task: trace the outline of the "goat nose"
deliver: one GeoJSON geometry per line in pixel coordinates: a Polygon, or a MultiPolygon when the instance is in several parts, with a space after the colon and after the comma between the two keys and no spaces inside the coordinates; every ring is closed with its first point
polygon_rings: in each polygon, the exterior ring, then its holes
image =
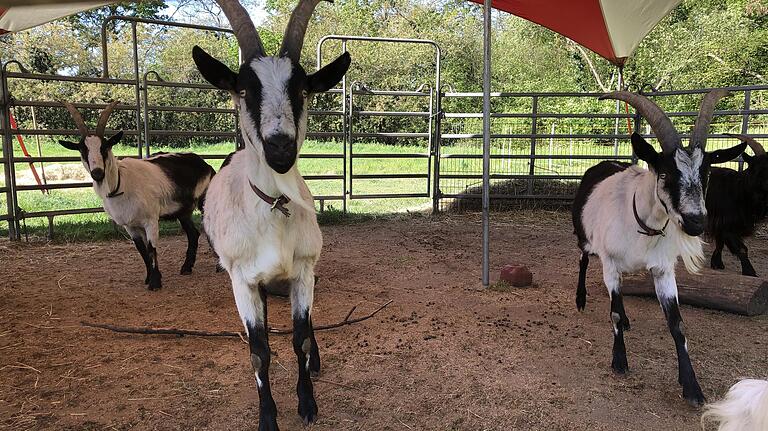
{"type": "Polygon", "coordinates": [[[95,181],[99,182],[103,180],[105,175],[104,170],[100,168],[95,169],[91,171],[91,176],[95,181]]]}
{"type": "Polygon", "coordinates": [[[683,215],[683,229],[687,234],[692,236],[696,236],[700,235],[704,231],[706,223],[706,216],[703,214],[692,214],[690,215],[683,215]]]}

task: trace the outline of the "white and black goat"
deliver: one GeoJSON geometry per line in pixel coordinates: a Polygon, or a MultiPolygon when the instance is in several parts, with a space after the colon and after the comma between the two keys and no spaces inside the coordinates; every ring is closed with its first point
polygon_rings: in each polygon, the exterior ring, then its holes
{"type": "Polygon", "coordinates": [[[705,144],[715,105],[728,92],[716,89],[705,96],[688,147],[683,147],[680,136],[667,116],[656,104],[643,96],[623,91],[606,94],[600,99],[616,99],[628,102],[648,121],[663,149],[660,154],[638,134],[633,134],[631,140],[634,153],[648,164],[649,170],[627,163],[604,161],[587,170],[578,189],[572,210],[573,222],[581,254],[576,304],[579,310],[583,310],[586,303],[585,277],[590,255],[597,255],[602,262],[603,278],[611,300],[610,316],[614,335],[612,369],[621,375],[628,370],[623,331],[631,327],[624,308],[620,287],[622,273],[649,269],[653,277],[657,295],[676,346],[680,383],[683,387],[683,397],[692,405],[702,405],[704,398],[691,364],[678,305],[675,266],[679,256],[689,271],[697,271],[703,259],[700,235],[705,229],[706,213],[704,198],[710,165],[735,159],[744,149],[746,144],[710,153],[705,152],[705,144]]]}
{"type": "Polygon", "coordinates": [[[743,276],[758,276],[748,257],[748,250],[742,239],[753,234],[758,224],[764,220],[768,214],[768,156],[763,146],[753,138],[745,135],[730,135],[740,139],[748,144],[754,153],[754,157],[744,153],[742,156],[748,167],[740,172],[726,168],[713,168],[710,175],[709,188],[706,198],[706,206],[708,213],[707,231],[715,239],[715,248],[711,258],[711,268],[716,269],[724,269],[722,254],[724,245],[740,260],[743,276]]]}
{"type": "Polygon", "coordinates": [[[724,398],[716,403],[707,405],[702,416],[702,427],[706,429],[708,423],[715,423],[718,431],[763,431],[768,430],[768,381],[755,379],[744,379],[732,386],[724,398]]]}
{"type": "Polygon", "coordinates": [[[90,132],[79,111],[70,103],[63,103],[69,111],[81,135],[80,142],[58,141],[61,145],[70,150],[79,151],[82,163],[92,177],[94,190],[103,202],[104,209],[114,222],[124,227],[132,239],[146,266],[145,283],[151,291],[161,288],[161,275],[158,264],[157,249],[159,233],[159,219],[177,219],[187,236],[188,244],[185,260],[181,268],[181,274],[191,274],[196,258],[199,234],[192,219],[193,209],[202,206],[207,188],[215,172],[201,157],[191,153],[162,153],[146,159],[129,158],[118,160],[111,149],[123,136],[122,130],[107,140],[104,133],[109,116],[118,102],[114,101],[102,111],[95,132],[90,132]]]}
{"type": "Polygon", "coordinates": [[[267,56],[256,30],[244,8],[235,0],[217,0],[232,26],[242,53],[243,64],[236,73],[197,47],[192,50],[193,58],[203,77],[213,85],[230,93],[238,112],[245,148],[233,155],[230,162],[212,179],[205,207],[203,224],[221,264],[230,276],[237,308],[248,335],[251,362],[256,378],[260,401],[259,430],[277,430],[277,410],[271,393],[269,376],[270,358],[267,330],[266,289],[276,283],[289,283],[293,325],[293,345],[298,363],[298,413],[305,423],[314,422],[318,411],[309,374],[320,370],[320,359],[313,331],[311,315],[314,291],[314,268],[322,249],[322,236],[316,219],[313,198],[295,163],[307,132],[308,101],[313,94],[328,91],[340,81],[350,65],[350,55],[346,53],[313,74],[307,74],[300,64],[300,55],[307,26],[314,10],[320,0],[301,0],[292,13],[278,55],[267,56]]]}

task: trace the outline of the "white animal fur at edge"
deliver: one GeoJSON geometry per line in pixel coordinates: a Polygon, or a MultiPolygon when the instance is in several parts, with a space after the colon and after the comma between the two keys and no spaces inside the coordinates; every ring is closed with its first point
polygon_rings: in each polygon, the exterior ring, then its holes
{"type": "Polygon", "coordinates": [[[646,236],[636,234],[638,226],[633,214],[633,196],[636,196],[637,212],[649,227],[660,229],[665,225],[668,216],[658,197],[657,177],[655,173],[637,166],[631,166],[625,170],[610,176],[596,185],[587,200],[581,216],[587,240],[586,251],[599,256],[603,262],[611,262],[615,270],[621,273],[655,269],[672,274],[678,257],[682,258],[688,272],[698,272],[704,261],[701,238],[686,235],[680,225],[680,220],[670,220],[663,236],[646,236]]]}
{"type": "Polygon", "coordinates": [[[713,423],[718,426],[717,431],[763,431],[768,430],[768,380],[746,379],[734,384],[723,399],[713,404],[708,404],[702,417],[702,427],[706,429],[706,423],[713,423]]]}

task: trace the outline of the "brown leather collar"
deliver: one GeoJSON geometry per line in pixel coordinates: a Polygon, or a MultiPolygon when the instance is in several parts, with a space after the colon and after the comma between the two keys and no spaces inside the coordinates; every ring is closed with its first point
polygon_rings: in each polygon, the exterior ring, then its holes
{"type": "Polygon", "coordinates": [[[266,194],[253,184],[249,180],[249,184],[251,188],[258,197],[271,206],[271,211],[276,209],[286,216],[286,217],[290,217],[290,213],[288,209],[283,206],[291,201],[286,195],[281,195],[276,198],[274,198],[266,194]]]}
{"type": "Polygon", "coordinates": [[[665,230],[669,223],[670,219],[668,218],[664,226],[660,230],[649,227],[640,217],[638,214],[636,206],[636,192],[633,196],[633,212],[637,223],[642,230],[638,230],[637,232],[643,235],[650,236],[665,236],[665,230]]]}

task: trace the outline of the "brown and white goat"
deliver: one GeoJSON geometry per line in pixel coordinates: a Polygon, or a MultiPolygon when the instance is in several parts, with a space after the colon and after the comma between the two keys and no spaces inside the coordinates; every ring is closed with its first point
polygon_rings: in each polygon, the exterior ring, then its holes
{"type": "Polygon", "coordinates": [[[202,205],[208,185],[215,172],[201,157],[191,153],[162,153],[146,159],[127,158],[120,160],[113,154],[112,148],[124,136],[122,131],[107,139],[104,133],[110,114],[119,102],[113,101],[102,111],[95,131],[91,132],[86,125],[79,111],[70,103],[63,103],[70,113],[81,135],[79,142],[58,141],[65,148],[79,152],[83,165],[92,177],[94,190],[101,199],[106,212],[114,222],[125,228],[132,239],[146,266],[145,283],[151,291],[161,288],[161,275],[158,264],[157,247],[159,236],[159,219],[177,219],[187,236],[188,244],[185,260],[181,268],[181,274],[190,274],[195,263],[198,244],[199,233],[192,220],[193,209],[202,205]]]}

